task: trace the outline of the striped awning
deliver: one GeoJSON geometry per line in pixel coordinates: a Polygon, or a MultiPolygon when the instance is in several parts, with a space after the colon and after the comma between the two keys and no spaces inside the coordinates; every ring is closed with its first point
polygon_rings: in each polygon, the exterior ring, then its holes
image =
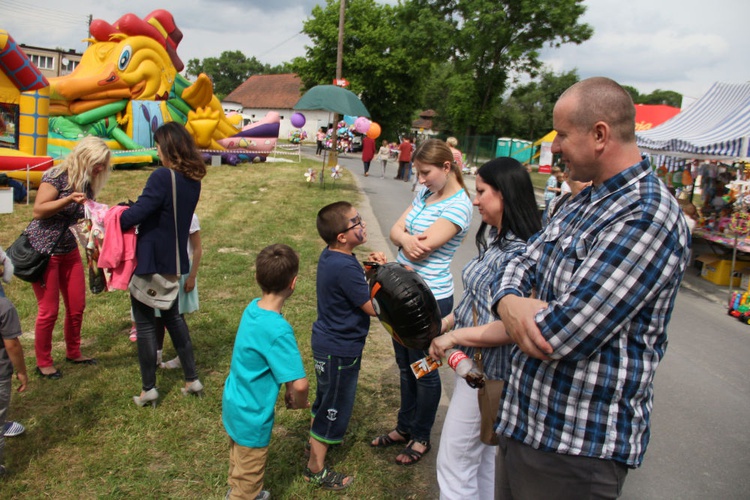
{"type": "Polygon", "coordinates": [[[642,151],[655,155],[664,155],[681,158],[689,158],[727,160],[743,160],[749,157],[750,117],[750,83],[737,84],[717,82],[697,101],[671,119],[650,130],[636,132],[637,142],[642,151]]]}

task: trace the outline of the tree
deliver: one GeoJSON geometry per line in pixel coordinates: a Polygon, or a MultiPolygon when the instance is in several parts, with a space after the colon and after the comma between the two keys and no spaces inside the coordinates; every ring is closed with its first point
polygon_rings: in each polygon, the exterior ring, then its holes
{"type": "Polygon", "coordinates": [[[214,85],[214,94],[221,100],[251,76],[257,74],[273,74],[285,72],[291,72],[291,65],[287,63],[274,67],[262,63],[254,57],[248,58],[240,51],[225,51],[217,58],[212,57],[206,58],[201,61],[197,59],[190,59],[186,67],[186,74],[194,76],[204,73],[210,77],[214,85]]]}
{"type": "Polygon", "coordinates": [[[445,83],[449,93],[444,117],[456,131],[465,131],[465,135],[493,133],[497,125],[495,112],[511,80],[512,75],[528,74],[534,77],[540,65],[539,52],[546,44],[557,48],[564,43],[580,43],[590,38],[593,32],[589,25],[578,23],[585,10],[581,0],[414,0],[416,5],[434,9],[446,25],[453,26],[451,54],[453,72],[445,83]]]}
{"type": "Polygon", "coordinates": [[[630,95],[634,103],[639,103],[640,101],[641,96],[638,90],[631,86],[626,85],[622,85],[622,86],[630,95]]]}
{"type": "MultiPolygon", "coordinates": [[[[447,58],[448,41],[445,26],[430,10],[410,2],[396,5],[381,5],[372,0],[348,0],[344,31],[343,56],[343,77],[350,82],[350,89],[361,98],[374,120],[381,125],[382,136],[394,140],[397,134],[407,132],[416,110],[421,107],[424,87],[434,63],[447,58]]],[[[310,18],[304,23],[302,31],[312,40],[313,45],[306,48],[306,57],[294,59],[294,68],[306,88],[321,84],[330,84],[335,76],[338,36],[339,0],[327,0],[326,5],[314,7],[310,18]]]]}
{"type": "Polygon", "coordinates": [[[676,92],[672,91],[658,89],[647,95],[643,95],[638,102],[642,104],[662,104],[680,108],[682,101],[682,95],[676,92]]]}
{"type": "Polygon", "coordinates": [[[533,141],[541,137],[552,129],[552,111],[560,95],[568,88],[579,80],[578,71],[574,70],[557,75],[544,69],[540,76],[535,80],[515,88],[508,98],[504,100],[497,113],[498,133],[504,136],[522,138],[533,141]]]}

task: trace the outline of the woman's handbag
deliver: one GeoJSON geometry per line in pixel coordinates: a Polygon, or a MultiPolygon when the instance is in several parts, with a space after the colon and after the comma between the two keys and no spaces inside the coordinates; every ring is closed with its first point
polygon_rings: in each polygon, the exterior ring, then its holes
{"type": "Polygon", "coordinates": [[[142,275],[133,275],[129,284],[129,290],[132,296],[141,303],[160,310],[167,310],[171,307],[178,295],[179,291],[179,280],[180,262],[179,241],[177,227],[176,184],[174,171],[170,169],[172,180],[173,208],[175,229],[176,251],[176,259],[177,275],[166,275],[157,273],[142,275]]]}
{"type": "MultiPolygon", "coordinates": [[[[495,380],[485,379],[484,387],[478,389],[478,401],[481,418],[480,439],[482,443],[492,446],[497,446],[499,442],[495,429],[495,424],[500,406],[500,402],[502,395],[504,384],[504,380],[495,380]]],[[[481,350],[479,350],[473,355],[478,368],[483,371],[481,350]]]]}
{"type": "Polygon", "coordinates": [[[7,250],[6,254],[13,264],[14,268],[14,275],[22,280],[33,283],[41,280],[51,256],[37,251],[31,245],[26,234],[22,233],[7,250]]]}
{"type": "Polygon", "coordinates": [[[156,273],[144,275],[134,275],[129,284],[129,290],[133,297],[140,302],[154,308],[161,310],[168,310],[176,299],[179,291],[179,280],[176,275],[169,276],[156,273]]]}
{"type": "Polygon", "coordinates": [[[67,226],[61,233],[53,246],[50,254],[44,254],[34,249],[29,240],[27,235],[24,231],[6,251],[6,254],[13,264],[14,268],[14,275],[20,279],[32,283],[41,281],[52,254],[67,230],[67,226]]]}

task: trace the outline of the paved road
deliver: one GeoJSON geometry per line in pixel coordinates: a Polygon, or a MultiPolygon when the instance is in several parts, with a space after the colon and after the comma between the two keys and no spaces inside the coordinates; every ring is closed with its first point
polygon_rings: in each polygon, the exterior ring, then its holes
{"type": "MultiPolygon", "coordinates": [[[[626,500],[690,499],[750,499],[750,327],[726,315],[721,301],[724,291],[704,287],[705,282],[691,269],[678,296],[669,330],[670,340],[666,355],[657,372],[650,444],[642,467],[630,472],[622,496],[626,500]]],[[[370,246],[375,250],[385,246],[392,252],[394,248],[387,238],[391,226],[412,201],[411,184],[393,180],[397,164],[389,162],[387,178],[381,179],[379,175],[364,177],[359,154],[341,158],[339,163],[354,174],[368,200],[362,210],[369,224],[370,246]]],[[[469,235],[457,252],[452,266],[457,287],[456,297],[460,297],[460,269],[476,253],[473,237],[480,222],[476,213],[469,235]]],[[[439,442],[439,434],[452,390],[452,374],[443,370],[444,392],[432,438],[434,448],[439,442]]],[[[423,465],[434,467],[435,449],[427,457],[431,460],[423,465]]],[[[473,177],[466,178],[469,189],[473,190],[473,177]]]]}

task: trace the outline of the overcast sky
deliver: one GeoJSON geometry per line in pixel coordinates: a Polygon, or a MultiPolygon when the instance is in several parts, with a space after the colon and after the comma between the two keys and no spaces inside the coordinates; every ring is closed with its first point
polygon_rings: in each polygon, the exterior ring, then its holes
{"type": "MultiPolygon", "coordinates": [[[[700,97],[716,81],[740,83],[750,80],[750,54],[746,22],[750,19],[750,1],[744,0],[586,0],[588,8],[583,20],[594,27],[594,36],[587,43],[543,51],[544,60],[555,73],[577,69],[581,78],[597,75],[607,76],[648,94],[656,89],[673,90],[693,99],[700,97]]],[[[313,0],[145,0],[112,1],[90,0],[0,0],[0,28],[7,30],[17,42],[33,46],[85,50],[89,15],[113,23],[128,11],[144,17],[157,8],[171,11],[184,36],[177,53],[185,63],[194,58],[218,57],[225,50],[241,50],[245,55],[273,65],[304,55],[309,39],[300,33],[303,21],[310,16],[313,5],[325,2],[313,0]]]]}

